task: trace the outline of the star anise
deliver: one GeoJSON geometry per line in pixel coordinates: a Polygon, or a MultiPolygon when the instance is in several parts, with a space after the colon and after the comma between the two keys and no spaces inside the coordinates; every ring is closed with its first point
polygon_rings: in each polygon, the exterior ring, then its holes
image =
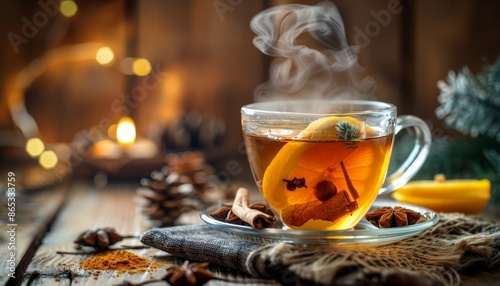
{"type": "Polygon", "coordinates": [[[92,247],[98,250],[106,249],[110,246],[130,236],[123,236],[119,234],[112,228],[99,228],[92,230],[88,230],[80,234],[78,238],[73,242],[81,246],[87,246],[92,247]]]}
{"type": "MultiPolygon", "coordinates": [[[[80,250],[84,247],[90,247],[95,250],[89,251],[76,252],[66,251],[58,251],[55,253],[62,254],[93,254],[101,252],[110,249],[110,246],[125,239],[130,238],[136,238],[136,236],[129,235],[125,236],[118,233],[116,231],[114,228],[107,227],[105,228],[98,228],[91,230],[87,230],[80,234],[74,242],[76,245],[76,249],[80,250]]],[[[112,249],[137,249],[148,248],[144,245],[132,246],[128,246],[122,245],[122,247],[112,249]]]]}
{"type": "Polygon", "coordinates": [[[410,209],[399,206],[391,207],[387,206],[385,207],[381,207],[370,213],[367,213],[365,217],[368,221],[377,227],[382,228],[398,227],[403,226],[412,225],[417,223],[421,217],[421,214],[417,212],[410,209]]]}
{"type": "Polygon", "coordinates": [[[199,285],[203,285],[215,277],[208,269],[208,263],[190,263],[186,260],[183,265],[171,265],[166,268],[167,274],[161,279],[168,282],[173,286],[181,285],[194,286],[199,285]]]}
{"type": "Polygon", "coordinates": [[[219,279],[208,270],[208,263],[190,263],[186,260],[183,265],[171,265],[166,268],[167,274],[163,278],[159,279],[145,281],[137,284],[132,283],[128,281],[124,281],[123,283],[117,286],[142,286],[147,284],[165,281],[169,283],[169,285],[176,286],[196,286],[203,285],[212,279],[219,279]]]}

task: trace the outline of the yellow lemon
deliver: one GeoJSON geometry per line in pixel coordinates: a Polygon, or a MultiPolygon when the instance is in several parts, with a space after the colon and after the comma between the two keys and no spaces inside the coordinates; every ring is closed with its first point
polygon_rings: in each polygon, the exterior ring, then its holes
{"type": "Polygon", "coordinates": [[[347,116],[329,116],[314,121],[307,126],[296,138],[302,139],[320,141],[329,140],[329,141],[341,139],[347,139],[347,138],[339,138],[339,134],[342,137],[342,135],[337,133],[338,123],[346,122],[354,127],[357,132],[356,139],[362,139],[366,137],[366,135],[375,135],[376,133],[372,128],[365,123],[353,117],[347,116]]]}
{"type": "Polygon", "coordinates": [[[435,211],[450,212],[461,212],[471,214],[478,213],[482,211],[490,199],[491,185],[490,181],[486,179],[479,180],[467,179],[453,179],[440,181],[432,180],[418,180],[410,182],[396,191],[392,194],[393,198],[400,202],[408,203],[418,205],[429,208],[435,211]]]}

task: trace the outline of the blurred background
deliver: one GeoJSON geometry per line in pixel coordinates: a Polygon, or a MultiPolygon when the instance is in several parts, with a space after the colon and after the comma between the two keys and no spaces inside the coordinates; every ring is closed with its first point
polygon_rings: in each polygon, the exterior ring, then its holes
{"type": "MultiPolygon", "coordinates": [[[[99,174],[128,179],[140,178],[165,163],[164,156],[170,152],[184,150],[202,150],[219,171],[221,177],[245,180],[250,176],[243,150],[239,107],[252,101],[254,88],[268,79],[268,69],[272,60],[254,47],[251,41],[255,35],[250,29],[250,20],[259,12],[274,5],[290,3],[315,4],[321,1],[185,0],[181,1],[133,0],[78,1],[40,0],[36,1],[6,1],[1,9],[0,44],[0,151],[2,171],[23,167],[24,183],[28,188],[43,185],[50,175],[61,179],[70,174],[93,178],[99,174]],[[135,141],[116,137],[119,122],[135,126],[135,141]],[[25,165],[32,165],[39,173],[26,172],[25,165]],[[123,152],[128,153],[127,160],[121,160],[123,152]]],[[[492,0],[401,1],[395,0],[334,0],[343,18],[349,43],[359,45],[359,64],[364,67],[363,75],[374,77],[376,84],[375,99],[396,104],[400,114],[414,114],[426,120],[437,138],[461,136],[457,132],[446,127],[435,115],[440,91],[436,82],[446,79],[450,70],[458,72],[466,65],[475,75],[485,65],[494,63],[499,54],[500,2],[492,0]]]]}

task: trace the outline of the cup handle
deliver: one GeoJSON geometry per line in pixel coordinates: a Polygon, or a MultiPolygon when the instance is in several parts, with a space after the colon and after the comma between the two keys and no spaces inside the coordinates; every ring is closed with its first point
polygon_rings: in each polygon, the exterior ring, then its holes
{"type": "Polygon", "coordinates": [[[421,168],[428,156],[432,139],[431,133],[426,123],[418,117],[409,115],[404,115],[402,116],[398,116],[396,122],[395,134],[405,128],[412,128],[415,136],[415,144],[409,156],[401,166],[396,171],[391,174],[387,175],[386,179],[379,192],[380,194],[394,191],[409,182],[421,168]]]}

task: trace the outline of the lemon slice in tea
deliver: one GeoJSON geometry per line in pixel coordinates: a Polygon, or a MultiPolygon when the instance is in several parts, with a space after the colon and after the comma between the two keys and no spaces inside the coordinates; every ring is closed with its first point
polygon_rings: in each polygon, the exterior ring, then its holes
{"type": "Polygon", "coordinates": [[[371,136],[376,135],[376,132],[369,126],[365,123],[353,117],[347,116],[331,116],[327,117],[321,118],[310,123],[297,137],[297,139],[320,141],[344,140],[365,138],[367,135],[371,136]]]}
{"type": "MultiPolygon", "coordinates": [[[[387,166],[392,137],[383,137],[377,138],[377,132],[365,123],[353,117],[341,116],[330,116],[313,121],[295,138],[299,140],[289,142],[283,146],[268,166],[264,174],[262,184],[262,193],[270,205],[281,215],[283,210],[291,206],[312,203],[308,208],[313,205],[322,205],[323,199],[318,199],[318,186],[326,182],[334,185],[334,194],[350,190],[341,165],[343,164],[352,184],[362,195],[357,202],[360,208],[368,208],[370,204],[364,204],[367,200],[371,203],[378,193],[371,190],[371,189],[382,184],[387,166]],[[295,179],[304,184],[292,185],[295,179]]],[[[333,226],[333,221],[318,219],[314,219],[302,225],[291,225],[284,221],[289,227],[300,229],[326,229],[333,226]]],[[[348,199],[357,200],[351,194],[348,199]]],[[[354,221],[359,217],[352,217],[354,221]]]]}

